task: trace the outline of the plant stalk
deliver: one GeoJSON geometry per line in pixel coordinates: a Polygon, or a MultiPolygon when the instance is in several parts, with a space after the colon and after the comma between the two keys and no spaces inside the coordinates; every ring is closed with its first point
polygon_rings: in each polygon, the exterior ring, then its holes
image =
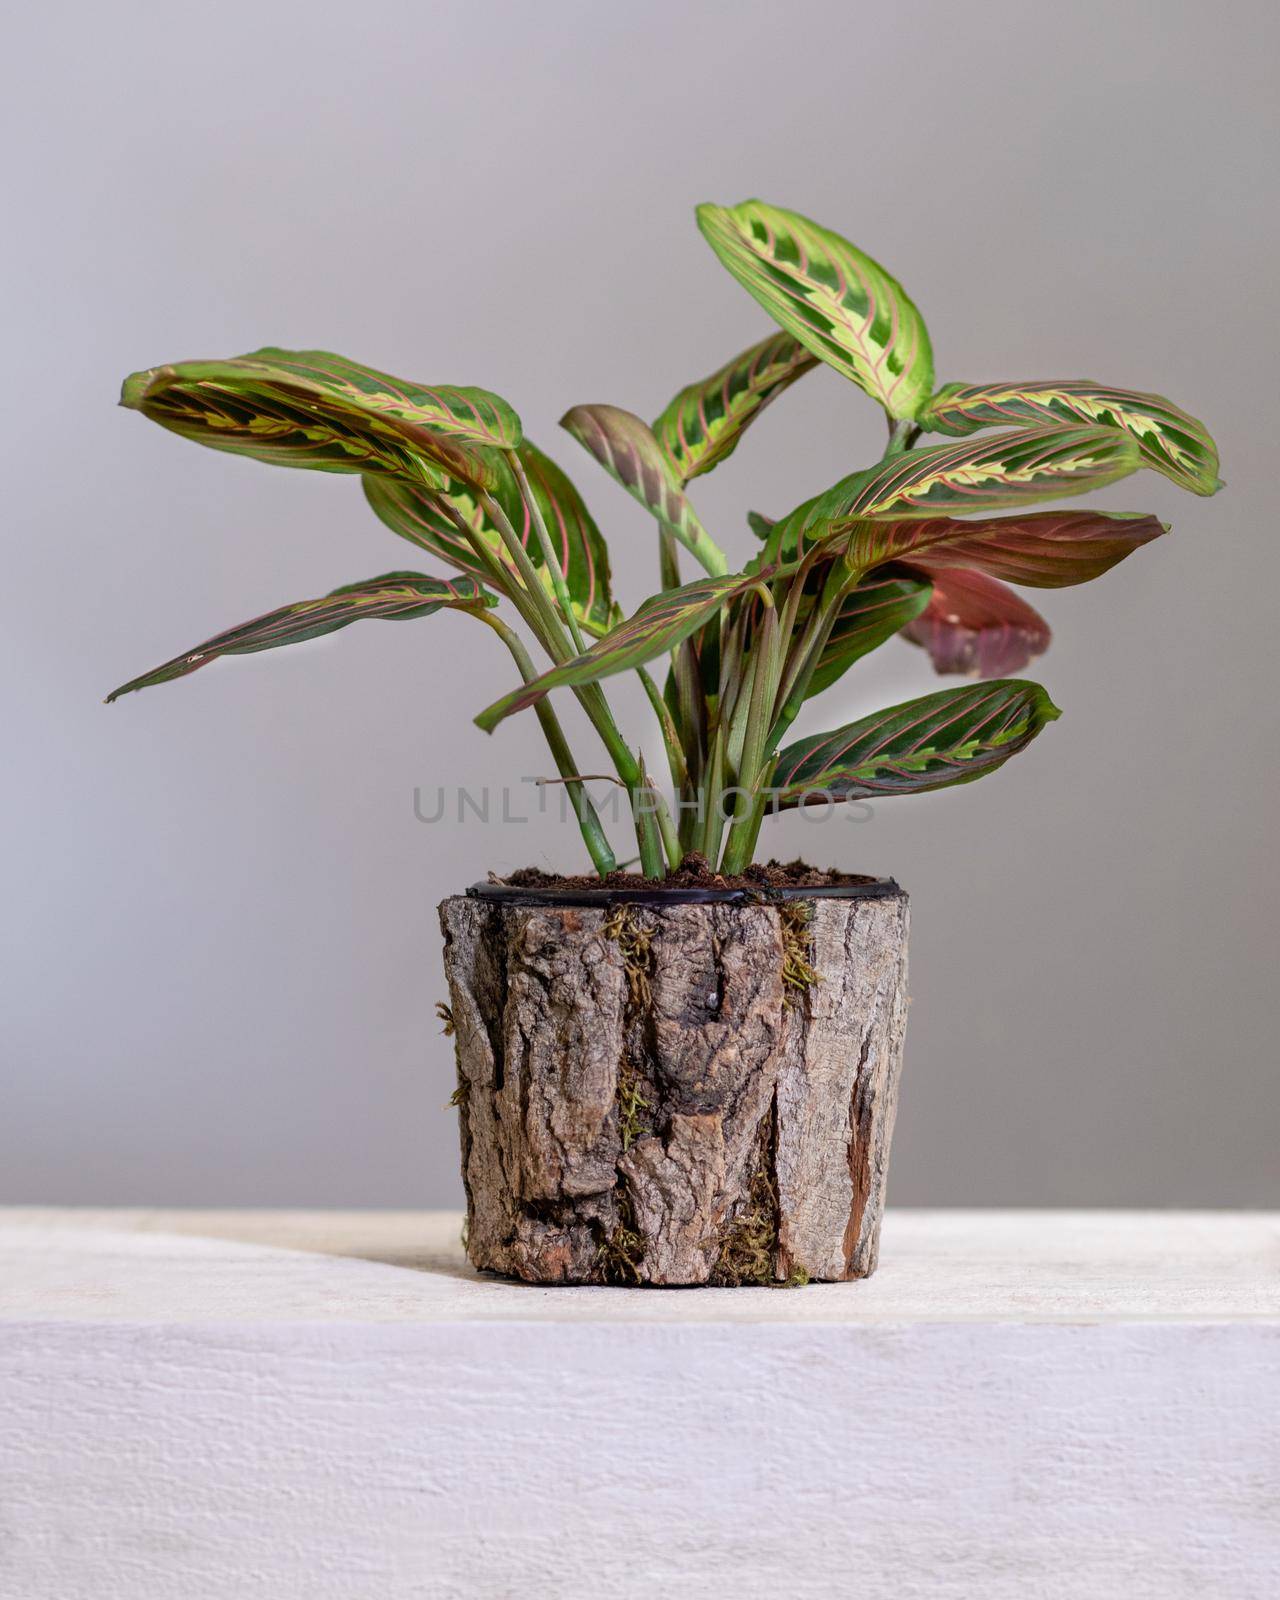
{"type": "Polygon", "coordinates": [[[529,483],[524,465],[515,450],[506,452],[518,484],[525,510],[539,542],[546,570],[550,576],[559,607],[578,653],[583,653],[586,649],[560,562],[554,550],[548,529],[529,483]]]}
{"type": "Polygon", "coordinates": [[[763,615],[752,654],[752,680],[741,753],[736,776],[737,795],[733,820],[725,846],[722,867],[727,874],[741,873],[750,863],[759,829],[762,813],[758,790],[764,775],[774,762],[770,738],[774,704],[782,668],[779,622],[776,608],[770,603],[763,615]]]}
{"type": "MultiPolygon", "coordinates": [[[[551,754],[570,797],[584,842],[598,874],[602,877],[615,870],[616,860],[597,810],[586,789],[556,713],[547,696],[535,703],[534,709],[551,754]]],[[[529,684],[537,677],[537,670],[518,635],[505,622],[486,611],[476,613],[498,636],[508,648],[524,681],[529,684]]]]}
{"type": "MultiPolygon", "coordinates": [[[[663,876],[661,858],[654,864],[651,841],[658,829],[645,829],[645,806],[641,799],[642,791],[652,796],[657,816],[671,820],[661,793],[645,786],[640,765],[620,732],[599,683],[575,687],[574,692],[601,739],[629,795],[645,876],[663,876]]],[[[525,547],[500,506],[486,493],[480,502],[497,530],[517,570],[528,609],[521,612],[556,665],[574,659],[574,651],[525,547]]]]}

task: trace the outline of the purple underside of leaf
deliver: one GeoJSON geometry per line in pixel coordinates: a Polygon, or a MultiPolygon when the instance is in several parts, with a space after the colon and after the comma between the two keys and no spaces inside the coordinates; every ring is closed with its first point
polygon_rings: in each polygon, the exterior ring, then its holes
{"type": "Polygon", "coordinates": [[[833,545],[843,540],[849,565],[868,571],[889,561],[928,567],[931,572],[966,568],[1022,586],[1061,587],[1086,582],[1101,575],[1136,550],[1168,530],[1155,516],[1062,510],[980,519],[937,518],[855,523],[849,531],[828,536],[833,545]]]}
{"type": "Polygon", "coordinates": [[[1020,672],[1047,649],[1052,635],[1048,624],[1038,612],[1004,584],[979,572],[961,569],[933,572],[924,564],[921,572],[933,580],[933,595],[923,612],[903,628],[902,637],[925,648],[938,674],[954,674],[986,679],[1020,672]]]}

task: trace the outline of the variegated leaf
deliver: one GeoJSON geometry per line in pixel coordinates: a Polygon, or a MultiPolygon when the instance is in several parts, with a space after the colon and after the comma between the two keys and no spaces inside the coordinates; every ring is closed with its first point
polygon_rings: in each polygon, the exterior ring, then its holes
{"type": "MultiPolygon", "coordinates": [[[[560,562],[574,610],[583,622],[595,629],[606,627],[613,616],[608,549],[579,492],[558,465],[526,439],[517,449],[560,562]]],[[[392,530],[466,572],[488,581],[488,576],[465,537],[444,510],[445,501],[469,524],[504,570],[514,574],[513,560],[487,515],[478,493],[465,483],[452,479],[442,491],[430,491],[402,480],[368,476],[364,480],[364,491],[374,511],[392,530]]],[[[519,535],[531,562],[541,570],[544,566],[541,544],[534,533],[515,477],[504,458],[499,458],[493,497],[519,535]]],[[[542,571],[548,595],[555,596],[549,573],[542,571]]]]}
{"type": "Polygon", "coordinates": [[[428,616],[444,607],[477,610],[496,604],[495,597],[485,592],[472,578],[440,579],[415,572],[398,571],[336,589],[326,596],[285,606],[217,635],[192,650],[127,683],[107,696],[108,703],[126,693],[185,676],[222,656],[253,653],[313,639],[367,618],[398,620],[428,616]]]}
{"type": "Polygon", "coordinates": [[[702,527],[686,495],[676,469],[647,425],[638,417],[622,408],[601,404],[573,406],[561,420],[561,425],[598,460],[600,464],[674,535],[713,577],[726,574],[727,558],[702,527]]]}
{"type": "Polygon", "coordinates": [[[877,263],[839,235],[794,212],[751,199],[731,208],[702,204],[696,213],[702,233],[727,269],[786,331],[822,360],[836,368],[880,402],[893,418],[913,418],[927,400],[934,384],[932,354],[925,322],[899,283],[877,263]]]}
{"type": "Polygon", "coordinates": [[[831,537],[833,545],[843,541],[844,559],[854,570],[869,571],[891,561],[924,568],[932,575],[945,569],[974,569],[995,578],[1031,587],[1058,588],[1090,581],[1168,530],[1152,515],[1060,510],[970,521],[942,517],[901,522],[856,522],[848,533],[831,537]]]}
{"type": "Polygon", "coordinates": [[[1135,471],[1142,464],[1138,448],[1129,437],[1104,428],[1065,427],[1050,429],[1028,429],[899,454],[842,480],[827,491],[796,508],[773,528],[766,543],[766,559],[789,559],[803,552],[814,539],[824,540],[864,519],[904,519],[991,512],[1072,495],[1103,487],[1135,471]]]}
{"type": "Polygon", "coordinates": [[[496,482],[495,450],[513,448],[521,438],[519,418],[506,402],[481,388],[419,387],[323,351],[289,351],[268,347],[248,355],[220,361],[190,361],[135,373],[125,380],[120,403],[196,442],[274,464],[328,471],[384,474],[439,486],[450,477],[489,488],[496,482]]]}
{"type": "Polygon", "coordinates": [[[916,793],[971,781],[993,770],[1027,745],[1059,712],[1040,685],[1014,679],[949,689],[900,704],[831,732],[798,741],[781,752],[771,783],[781,792],[780,808],[831,799],[847,800],[916,793]]]}
{"type": "Polygon", "coordinates": [[[665,590],[645,601],[632,617],[620,623],[584,653],[552,669],[495,702],[475,719],[480,728],[490,732],[505,717],[529,707],[550,691],[560,686],[579,687],[642,665],[670,650],[701,628],[726,605],[767,578],[740,574],[703,578],[675,589],[665,590]]]}
{"type": "Polygon", "coordinates": [[[1080,379],[1012,384],[946,385],[921,412],[919,422],[925,429],[961,437],[986,427],[1023,423],[1047,424],[1080,422],[1119,429],[1134,438],[1145,463],[1181,486],[1201,495],[1211,495],[1219,488],[1217,447],[1204,424],[1159,395],[1108,387],[1080,379]]]}
{"type": "Polygon", "coordinates": [[[817,358],[787,333],[777,333],[750,348],[707,378],[689,385],[675,396],[652,426],[654,435],[672,463],[682,484],[718,465],[734,451],[744,430],[776,396],[816,364],[817,358]]]}
{"type": "Polygon", "coordinates": [[[875,649],[926,611],[930,601],[931,586],[928,579],[899,569],[886,569],[864,578],[842,603],[830,636],[820,656],[807,691],[808,697],[815,696],[835,682],[859,659],[875,649]]]}
{"type": "Polygon", "coordinates": [[[1007,585],[978,571],[961,568],[932,573],[934,590],[927,606],[902,629],[902,637],[926,649],[937,672],[984,679],[1018,673],[1047,649],[1052,635],[1045,619],[1007,585]]]}

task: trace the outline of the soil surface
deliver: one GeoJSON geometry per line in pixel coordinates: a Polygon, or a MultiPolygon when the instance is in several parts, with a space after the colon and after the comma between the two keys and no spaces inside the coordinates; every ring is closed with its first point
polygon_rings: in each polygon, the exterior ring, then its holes
{"type": "Polygon", "coordinates": [[[742,875],[723,875],[713,870],[704,858],[690,853],[678,868],[670,871],[661,879],[652,879],[635,872],[615,871],[603,877],[591,874],[568,876],[553,875],[534,867],[522,868],[501,878],[491,875],[490,882],[514,887],[535,888],[554,892],[604,888],[639,889],[663,887],[683,889],[785,889],[831,887],[866,884],[876,881],[872,875],[846,873],[833,869],[816,868],[799,859],[785,864],[775,860],[751,865],[742,875]]]}

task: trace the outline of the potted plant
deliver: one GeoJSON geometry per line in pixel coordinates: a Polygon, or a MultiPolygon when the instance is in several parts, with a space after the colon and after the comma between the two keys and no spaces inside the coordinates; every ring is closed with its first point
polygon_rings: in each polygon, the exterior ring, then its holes
{"type": "Polygon", "coordinates": [[[659,589],[628,617],[612,595],[607,546],[575,486],[525,435],[510,404],[484,389],[411,384],[324,352],[277,350],[152,368],[126,379],[121,402],[191,440],[274,464],[358,474],[375,515],[448,572],[392,571],[283,608],[223,633],[123,686],[110,697],[184,675],[223,655],[265,650],[335,631],[363,618],[405,619],[458,610],[493,632],[511,654],[521,683],[475,719],[486,732],[524,709],[537,715],[596,878],[520,874],[447,899],[441,907],[450,1002],[440,1010],[455,1039],[471,1262],[536,1282],[769,1283],[866,1276],[874,1268],[905,1021],[907,899],[894,881],[756,863],[762,824],[780,809],[914,793],[972,781],[1001,767],[1059,713],[1040,685],[1015,677],[1049,642],[1047,623],[1007,585],[1052,588],[1093,579],[1165,530],[1151,515],[1028,507],[1105,487],[1145,465],[1202,496],[1219,488],[1216,448],[1203,425],[1161,397],[1083,381],[935,384],[929,333],[897,280],[845,239],[792,212],[752,201],[698,209],[698,225],[719,259],[781,329],[674,397],[652,426],[613,405],[576,405],[562,425],[656,520],[659,589]],[[728,457],[760,410],[822,360],[881,404],[889,425],[884,455],[773,521],[751,514],[756,547],[733,561],[702,525],[687,490],[728,457]],[[792,726],[856,661],[897,634],[925,648],[937,670],[977,680],[798,738],[792,726]],[[574,695],[601,742],[629,808],[639,872],[618,872],[597,796],[551,702],[557,688],[574,695]],[[668,765],[669,792],[653,781],[636,737],[616,724],[605,680],[626,671],[642,680],[668,765]]]}

